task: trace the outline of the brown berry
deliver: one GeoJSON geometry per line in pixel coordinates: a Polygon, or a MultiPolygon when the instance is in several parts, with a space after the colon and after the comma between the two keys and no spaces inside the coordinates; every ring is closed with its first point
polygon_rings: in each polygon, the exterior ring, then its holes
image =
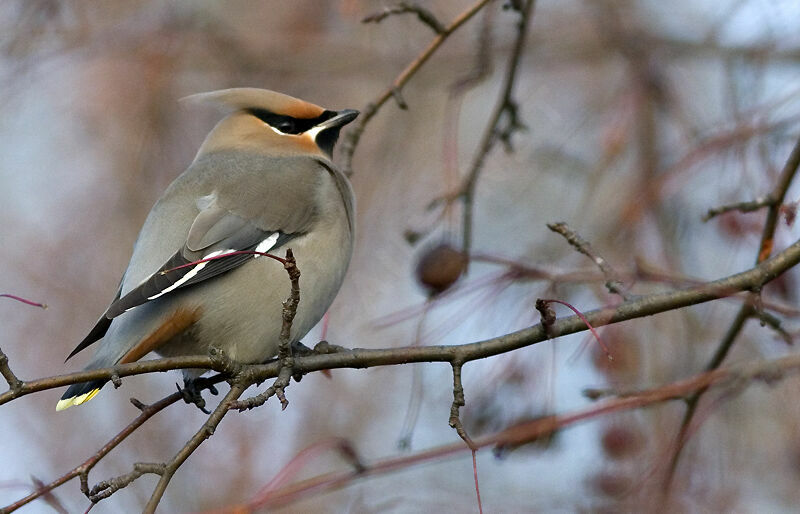
{"type": "Polygon", "coordinates": [[[421,255],[416,268],[416,278],[421,285],[428,290],[431,296],[442,293],[453,285],[465,271],[467,260],[464,254],[447,243],[442,243],[427,250],[421,255]]]}
{"type": "Polygon", "coordinates": [[[603,432],[601,438],[601,444],[604,451],[611,459],[619,459],[635,455],[642,449],[643,443],[643,438],[639,431],[630,427],[620,426],[609,426],[603,432]]]}

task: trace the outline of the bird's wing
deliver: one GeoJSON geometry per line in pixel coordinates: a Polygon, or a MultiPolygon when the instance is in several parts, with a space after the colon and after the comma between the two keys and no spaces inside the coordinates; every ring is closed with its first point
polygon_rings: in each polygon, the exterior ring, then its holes
{"type": "Polygon", "coordinates": [[[265,253],[283,246],[287,241],[300,234],[283,232],[279,226],[267,229],[258,227],[258,220],[247,220],[213,203],[201,211],[195,219],[189,231],[185,244],[158,270],[136,287],[110,305],[105,316],[111,319],[131,309],[181,288],[187,287],[212,278],[235,268],[261,255],[252,252],[265,253]]]}
{"type": "Polygon", "coordinates": [[[246,219],[219,206],[214,195],[212,199],[203,201],[206,205],[193,221],[184,245],[163,265],[140,284],[123,296],[120,289],[115,299],[88,335],[70,354],[68,359],[98,340],[106,333],[112,319],[129,310],[177,290],[210,279],[237,267],[252,259],[260,257],[256,252],[263,253],[276,250],[292,239],[304,233],[308,226],[293,226],[294,232],[284,232],[280,226],[265,228],[264,218],[246,219]]]}

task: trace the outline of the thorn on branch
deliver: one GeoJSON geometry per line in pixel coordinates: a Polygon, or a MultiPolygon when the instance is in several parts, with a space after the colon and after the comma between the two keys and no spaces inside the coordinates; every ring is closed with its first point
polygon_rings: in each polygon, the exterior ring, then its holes
{"type": "Polygon", "coordinates": [[[447,30],[444,26],[435,16],[430,10],[411,2],[401,2],[393,7],[386,7],[383,11],[368,16],[362,19],[362,23],[379,23],[388,17],[394,15],[411,13],[416,14],[419,20],[424,24],[430,28],[437,34],[444,34],[447,30]]]}

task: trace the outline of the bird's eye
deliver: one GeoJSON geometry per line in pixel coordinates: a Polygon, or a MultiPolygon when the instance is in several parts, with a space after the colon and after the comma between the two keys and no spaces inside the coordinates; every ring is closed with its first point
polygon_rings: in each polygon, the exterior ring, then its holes
{"type": "Polygon", "coordinates": [[[277,124],[276,128],[283,133],[290,134],[295,132],[295,124],[290,120],[282,120],[277,124]]]}

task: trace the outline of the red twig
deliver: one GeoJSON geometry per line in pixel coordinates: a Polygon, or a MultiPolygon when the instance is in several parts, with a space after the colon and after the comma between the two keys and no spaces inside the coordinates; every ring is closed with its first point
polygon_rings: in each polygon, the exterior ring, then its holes
{"type": "Polygon", "coordinates": [[[549,302],[562,304],[570,309],[584,322],[603,350],[606,354],[609,360],[613,360],[613,357],[607,345],[603,341],[599,334],[584,315],[580,311],[570,304],[564,301],[552,299],[542,299],[543,302],[549,302]]]}
{"type": "Polygon", "coordinates": [[[479,510],[479,514],[483,514],[481,497],[480,492],[478,476],[477,465],[477,449],[472,449],[471,451],[472,455],[473,469],[475,488],[478,506],[479,510]]]}
{"type": "Polygon", "coordinates": [[[46,304],[33,301],[12,294],[0,293],[0,297],[9,298],[23,303],[32,306],[39,307],[43,309],[47,308],[46,304]]]}

